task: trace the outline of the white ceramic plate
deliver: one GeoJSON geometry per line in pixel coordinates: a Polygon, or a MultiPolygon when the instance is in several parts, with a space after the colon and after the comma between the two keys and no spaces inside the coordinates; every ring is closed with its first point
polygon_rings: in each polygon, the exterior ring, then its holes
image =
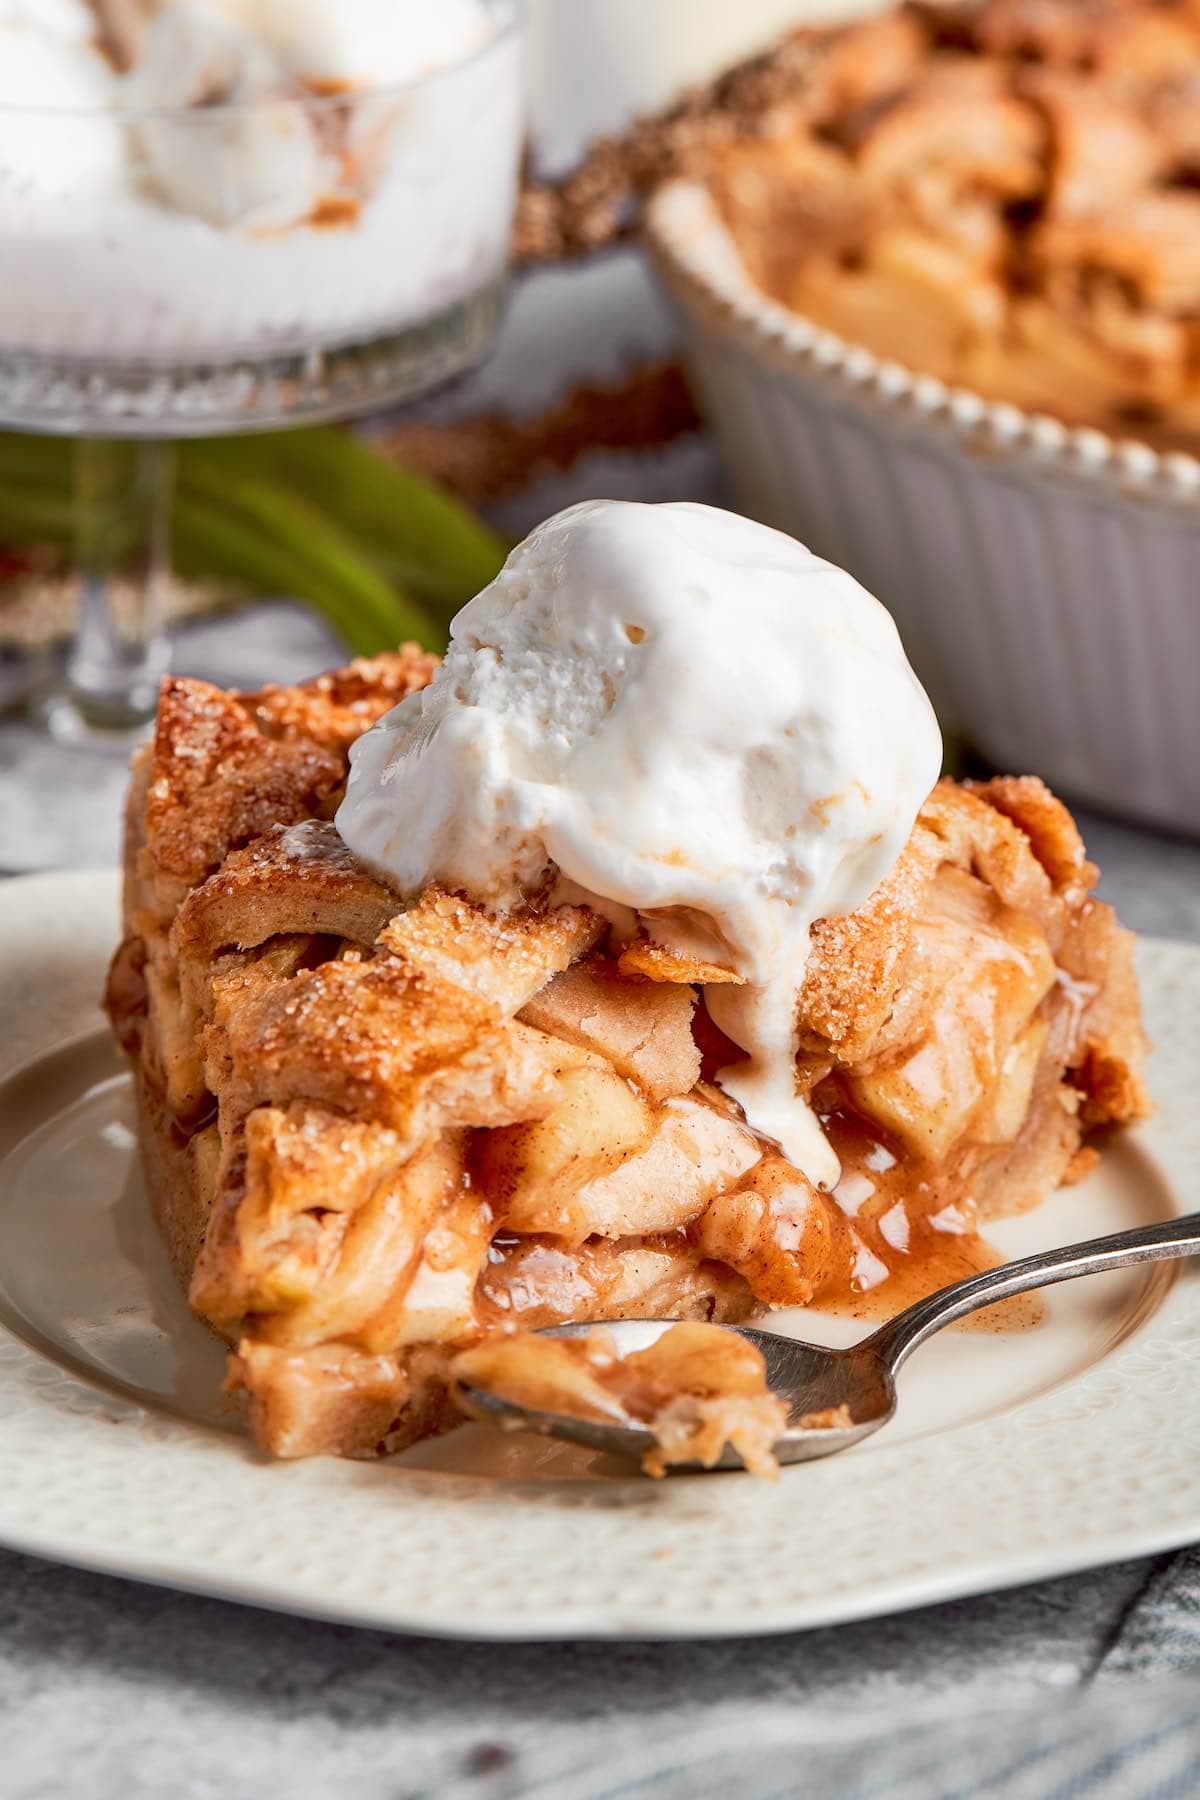
{"type": "MultiPolygon", "coordinates": [[[[570,1447],[467,1428],[386,1464],[264,1462],[248,1446],[217,1396],[222,1354],[184,1309],[147,1223],[136,1169],[127,1080],[101,1029],[95,1002],[115,928],[115,879],[76,874],[10,882],[0,888],[0,1315],[0,1538],[19,1549],[153,1582],[360,1624],[474,1637],[658,1637],[776,1632],[884,1612],[1168,1547],[1200,1534],[1200,1276],[1172,1264],[1051,1290],[1044,1323],[1031,1330],[948,1332],[918,1354],[904,1374],[897,1422],[846,1456],[789,1470],[775,1487],[739,1475],[649,1481],[570,1447]]],[[[1095,1177],[993,1234],[1010,1254],[1186,1210],[1200,1177],[1200,950],[1151,941],[1141,951],[1159,1117],[1111,1152],[1095,1177]]],[[[862,1328],[798,1313],[791,1327],[833,1342],[862,1328]]]]}

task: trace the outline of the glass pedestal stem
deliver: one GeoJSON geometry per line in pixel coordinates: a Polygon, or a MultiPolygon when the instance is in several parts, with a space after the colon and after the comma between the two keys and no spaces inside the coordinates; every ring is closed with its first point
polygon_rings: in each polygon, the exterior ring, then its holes
{"type": "Polygon", "coordinates": [[[76,441],[74,482],[77,562],[81,584],[77,630],[66,661],[65,688],[48,710],[50,729],[61,737],[129,734],[154,717],[159,682],[169,662],[163,624],[174,466],[174,447],[167,441],[120,441],[85,438],[76,441]]]}

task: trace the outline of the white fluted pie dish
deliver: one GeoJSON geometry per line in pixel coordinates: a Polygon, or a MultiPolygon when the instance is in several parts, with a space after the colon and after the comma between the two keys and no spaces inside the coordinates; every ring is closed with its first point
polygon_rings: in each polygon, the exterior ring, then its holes
{"type": "Polygon", "coordinates": [[[1034,769],[1071,798],[1172,829],[1200,834],[1200,460],[1066,425],[913,373],[806,321],[755,288],[705,188],[678,180],[662,187],[648,208],[647,233],[655,264],[682,317],[689,366],[745,509],[843,565],[889,606],[946,728],[965,737],[998,767],[1034,769]]]}

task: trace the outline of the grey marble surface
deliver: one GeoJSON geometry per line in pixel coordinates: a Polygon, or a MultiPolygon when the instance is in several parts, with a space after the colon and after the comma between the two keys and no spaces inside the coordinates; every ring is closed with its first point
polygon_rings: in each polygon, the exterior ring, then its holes
{"type": "Polygon", "coordinates": [[[759,1794],[756,1759],[790,1741],[797,1752],[846,1766],[854,1749],[898,1728],[1058,1703],[1081,1689],[1152,1571],[1137,1563],[893,1618],[774,1640],[667,1645],[486,1646],[401,1638],[286,1618],[0,1555],[0,1715],[5,1749],[0,1788],[7,1800],[48,1800],[63,1794],[110,1800],[166,1795],[306,1797],[345,1792],[363,1800],[434,1794],[612,1794],[639,1789],[643,1775],[688,1756],[688,1739],[702,1731],[713,1750],[734,1743],[745,1756],[740,1791],[759,1794]]]}
{"type": "MultiPolygon", "coordinates": [[[[293,1619],[155,1590],[0,1552],[0,1797],[4,1800],[139,1800],[139,1796],[315,1796],[346,1791],[363,1800],[430,1794],[577,1795],[899,1791],[876,1777],[896,1767],[888,1745],[949,1731],[954,1765],[931,1761],[910,1791],[919,1796],[972,1792],[963,1732],[982,1732],[1001,1745],[1078,1706],[1081,1735],[1100,1738],[1113,1716],[1181,1718],[1172,1694],[1128,1679],[1100,1701],[1088,1684],[1162,1562],[1142,1561],[890,1619],[775,1640],[664,1646],[477,1646],[404,1639],[293,1619]]],[[[12,723],[0,727],[0,807],[8,868],[104,865],[116,857],[116,817],[123,776],[120,758],[67,753],[12,723]]],[[[1200,940],[1200,847],[1086,816],[1088,847],[1104,869],[1104,892],[1138,930],[1200,940]]],[[[336,660],[333,645],[309,616],[282,605],[184,630],[175,648],[178,667],[225,682],[298,678],[336,660]]],[[[1019,1771],[1002,1792],[1049,1792],[1019,1771]]]]}

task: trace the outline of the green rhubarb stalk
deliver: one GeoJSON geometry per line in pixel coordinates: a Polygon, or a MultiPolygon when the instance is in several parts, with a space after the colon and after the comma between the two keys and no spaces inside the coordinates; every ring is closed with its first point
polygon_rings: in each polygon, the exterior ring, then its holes
{"type": "Polygon", "coordinates": [[[65,549],[73,543],[75,514],[72,501],[51,491],[27,488],[0,478],[0,544],[23,547],[43,544],[65,549]]]}
{"type": "MultiPolygon", "coordinates": [[[[294,594],[305,577],[305,569],[294,553],[264,539],[259,531],[242,523],[221,506],[187,497],[177,499],[172,527],[172,549],[175,566],[183,576],[196,579],[225,579],[259,593],[294,594]]],[[[371,655],[386,647],[384,634],[372,623],[365,623],[340,594],[323,591],[318,599],[310,593],[301,597],[315,609],[322,613],[353,654],[371,655]]],[[[388,644],[394,635],[387,633],[388,644]]]]}
{"type": "Polygon", "coordinates": [[[23,547],[34,543],[66,548],[72,543],[75,523],[72,485],[71,444],[63,439],[26,437],[0,432],[0,544],[23,547]]]}
{"type": "Polygon", "coordinates": [[[60,486],[65,490],[69,487],[72,472],[73,440],[57,437],[28,435],[0,432],[0,484],[5,484],[10,480],[60,486]]]}
{"type": "Polygon", "coordinates": [[[182,575],[199,579],[221,577],[263,593],[294,596],[320,611],[355,654],[375,654],[412,636],[429,643],[437,634],[424,615],[341,542],[339,534],[293,499],[258,483],[252,493],[241,483],[236,504],[221,493],[202,494],[190,487],[177,492],[173,521],[173,562],[182,575]]]}
{"type": "MultiPolygon", "coordinates": [[[[318,608],[357,652],[373,652],[409,637],[440,648],[451,613],[494,576],[504,558],[505,544],[455,501],[343,430],[320,428],[258,437],[192,441],[178,445],[175,564],[187,578],[230,580],[254,593],[287,593],[318,608]]],[[[69,551],[74,543],[76,522],[72,444],[68,440],[0,433],[0,544],[26,545],[44,543],[69,551]]]]}
{"type": "Polygon", "coordinates": [[[503,562],[508,546],[458,501],[359,438],[333,427],[246,438],[211,440],[185,446],[182,454],[204,461],[216,454],[225,467],[268,473],[334,516],[349,533],[369,544],[382,565],[435,606],[443,619],[494,578],[503,562]]]}
{"type": "Polygon", "coordinates": [[[382,574],[371,557],[340,525],[300,496],[271,481],[241,478],[227,485],[190,470],[181,491],[222,503],[265,535],[298,552],[310,566],[309,578],[295,591],[302,597],[326,590],[340,593],[361,609],[365,623],[373,623],[381,630],[394,632],[399,620],[405,633],[426,642],[438,635],[421,607],[382,574]]]}
{"type": "MultiPolygon", "coordinates": [[[[393,585],[357,565],[352,549],[346,553],[324,520],[312,518],[287,495],[251,496],[251,520],[239,513],[237,496],[246,494],[246,484],[215,481],[203,500],[180,491],[173,514],[174,562],[183,574],[202,580],[220,576],[256,592],[292,594],[318,608],[356,653],[375,653],[419,629],[424,637],[436,637],[436,631],[398,597],[393,585]]],[[[0,434],[0,541],[22,546],[45,543],[69,551],[75,542],[77,522],[69,443],[13,438],[0,434]],[[42,477],[42,486],[32,485],[35,475],[42,477]]]]}

